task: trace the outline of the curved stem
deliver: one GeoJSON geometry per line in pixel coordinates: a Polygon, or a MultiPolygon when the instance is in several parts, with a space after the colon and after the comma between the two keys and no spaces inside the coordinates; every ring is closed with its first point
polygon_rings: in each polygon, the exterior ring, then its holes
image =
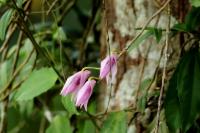
{"type": "Polygon", "coordinates": [[[96,67],[86,67],[82,68],[82,71],[87,70],[91,70],[89,69],[94,70],[100,70],[100,68],[96,67]]]}
{"type": "Polygon", "coordinates": [[[102,80],[100,78],[92,76],[91,78],[90,76],[88,80],[94,80],[92,79],[98,80],[102,80]]]}

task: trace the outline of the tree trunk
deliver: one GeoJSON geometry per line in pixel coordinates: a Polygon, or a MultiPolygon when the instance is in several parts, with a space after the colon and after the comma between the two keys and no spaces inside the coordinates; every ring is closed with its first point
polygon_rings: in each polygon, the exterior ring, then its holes
{"type": "MultiPolygon", "coordinates": [[[[102,91],[99,99],[102,103],[102,107],[98,110],[102,111],[108,108],[108,111],[121,110],[133,107],[133,108],[137,107],[138,99],[144,95],[143,91],[140,90],[147,80],[152,81],[146,88],[147,95],[160,90],[161,82],[160,84],[161,78],[163,65],[165,61],[163,57],[161,52],[165,45],[165,32],[162,32],[162,40],[158,43],[156,42],[155,37],[151,37],[145,40],[137,47],[129,52],[120,57],[118,61],[118,72],[113,86],[111,88],[107,82],[102,83],[101,88],[102,91]]],[[[101,48],[101,57],[104,58],[108,52],[108,47],[110,46],[111,51],[120,51],[127,46],[130,42],[140,31],[135,28],[140,28],[146,23],[147,19],[151,17],[166,1],[161,2],[154,0],[155,1],[143,0],[105,0],[104,7],[104,13],[102,21],[101,48]]],[[[138,125],[137,119],[130,125],[129,130],[130,133],[133,133],[133,130],[137,129],[137,132],[142,132],[151,116],[155,117],[157,106],[158,97],[157,95],[153,101],[154,106],[153,111],[149,102],[149,97],[147,98],[145,110],[145,114],[136,118],[142,118],[138,125]]],[[[167,78],[169,78],[171,73],[171,69],[175,66],[178,60],[179,56],[179,46],[174,44],[179,44],[179,40],[176,36],[176,38],[170,38],[169,46],[168,51],[167,74],[167,78]]],[[[155,27],[159,28],[166,29],[169,19],[167,12],[167,7],[163,12],[155,17],[150,23],[147,27],[155,27]]],[[[176,19],[171,16],[170,26],[176,23],[176,19]]],[[[131,118],[133,113],[130,113],[131,118]]]]}

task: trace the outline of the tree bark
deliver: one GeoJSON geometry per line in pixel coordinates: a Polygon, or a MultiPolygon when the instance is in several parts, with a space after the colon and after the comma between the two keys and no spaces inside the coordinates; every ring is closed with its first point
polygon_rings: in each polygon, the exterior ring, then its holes
{"type": "MultiPolygon", "coordinates": [[[[140,90],[142,84],[148,79],[152,80],[157,77],[155,82],[151,84],[150,88],[147,90],[148,94],[152,92],[160,89],[160,79],[164,62],[163,57],[161,57],[163,48],[165,43],[165,32],[163,32],[162,39],[158,45],[153,36],[148,39],[146,39],[136,48],[120,57],[118,61],[118,72],[114,84],[111,88],[105,81],[101,85],[101,92],[99,98],[102,104],[98,111],[103,111],[108,107],[108,111],[117,110],[121,110],[130,107],[136,107],[136,101],[142,94],[140,90]],[[110,98],[110,102],[108,106],[108,104],[110,98]]],[[[101,48],[101,55],[102,59],[108,54],[109,46],[111,51],[122,51],[137,34],[141,30],[136,30],[136,28],[141,28],[152,15],[162,6],[165,1],[161,2],[156,0],[152,1],[146,0],[105,0],[104,7],[104,13],[102,21],[101,48]]],[[[171,74],[171,70],[176,64],[179,58],[180,52],[179,45],[172,45],[175,44],[179,44],[178,36],[170,39],[170,45],[168,49],[167,76],[168,79],[171,74]]],[[[168,23],[168,17],[166,8],[161,14],[157,16],[150,22],[149,27],[155,27],[165,29],[168,23]]],[[[130,124],[129,131],[131,133],[137,128],[137,132],[141,132],[145,126],[145,124],[153,112],[150,107],[146,107],[145,110],[146,114],[143,123],[138,126],[136,121],[134,124],[130,124]]],[[[176,23],[176,19],[172,16],[171,17],[170,25],[172,26],[176,23]]],[[[154,104],[157,104],[157,96],[154,104]]],[[[155,110],[154,113],[155,116],[155,110]]]]}

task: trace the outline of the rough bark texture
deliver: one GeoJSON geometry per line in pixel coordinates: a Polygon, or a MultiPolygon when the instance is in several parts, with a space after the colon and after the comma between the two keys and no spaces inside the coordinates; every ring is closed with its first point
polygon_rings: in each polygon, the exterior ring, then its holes
{"type": "MultiPolygon", "coordinates": [[[[161,41],[158,45],[154,38],[150,38],[144,41],[139,47],[124,55],[119,59],[118,64],[118,73],[114,84],[112,88],[103,83],[101,88],[102,92],[101,91],[100,99],[103,104],[101,110],[103,110],[108,107],[109,110],[114,110],[123,109],[131,106],[135,106],[136,95],[140,95],[140,91],[137,91],[141,84],[145,79],[152,79],[155,73],[157,66],[159,66],[158,70],[162,70],[164,60],[161,57],[161,61],[159,64],[159,60],[161,55],[161,51],[164,45],[165,40],[165,36],[163,32],[163,36],[161,41]],[[109,106],[108,105],[109,98],[111,99],[109,106]],[[112,92],[110,97],[110,91],[112,92]]],[[[102,24],[101,49],[101,53],[102,57],[106,56],[106,51],[108,51],[108,44],[111,48],[111,51],[114,50],[121,51],[128,43],[139,31],[134,29],[142,27],[149,17],[151,17],[153,13],[155,13],[165,1],[134,0],[105,0],[104,7],[105,11],[102,24]]],[[[170,41],[170,46],[168,51],[169,57],[168,56],[167,70],[170,71],[173,66],[175,66],[179,57],[179,46],[172,44],[178,44],[179,39],[173,37],[170,41]]],[[[165,29],[167,25],[168,21],[167,11],[165,9],[160,15],[153,19],[149,26],[156,26],[165,29]]],[[[129,132],[132,133],[134,132],[135,128],[137,128],[137,133],[142,131],[141,127],[136,127],[132,125],[129,128],[129,132]]],[[[150,92],[160,88],[159,83],[153,85],[149,91],[150,92]]],[[[147,107],[145,113],[149,115],[145,116],[149,118],[151,111],[147,107]]],[[[171,27],[177,20],[173,17],[171,17],[171,27]]]]}

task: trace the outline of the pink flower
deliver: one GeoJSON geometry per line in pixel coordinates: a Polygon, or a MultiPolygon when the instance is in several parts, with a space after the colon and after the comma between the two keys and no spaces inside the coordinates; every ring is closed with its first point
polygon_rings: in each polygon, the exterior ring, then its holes
{"type": "Polygon", "coordinates": [[[71,93],[75,93],[76,94],[79,89],[83,86],[89,76],[91,72],[87,70],[83,71],[80,71],[69,77],[64,85],[64,86],[61,92],[61,95],[65,96],[66,95],[71,93]]]}
{"type": "Polygon", "coordinates": [[[100,76],[100,79],[102,79],[106,77],[107,81],[108,81],[110,71],[112,75],[111,80],[113,81],[116,75],[117,71],[117,56],[115,55],[109,55],[111,56],[107,56],[102,62],[101,60],[100,76]]]}
{"type": "Polygon", "coordinates": [[[87,112],[87,105],[90,97],[91,97],[93,89],[96,83],[96,81],[94,80],[88,80],[84,85],[78,92],[77,94],[76,105],[77,106],[82,107],[83,105],[85,109],[87,112]]]}

